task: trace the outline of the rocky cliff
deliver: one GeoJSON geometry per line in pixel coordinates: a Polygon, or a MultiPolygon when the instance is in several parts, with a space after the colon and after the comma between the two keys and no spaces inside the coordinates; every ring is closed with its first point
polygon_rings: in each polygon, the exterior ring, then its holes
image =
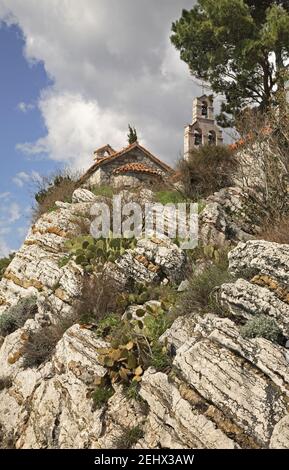
{"type": "MultiPolygon", "coordinates": [[[[289,351],[286,347],[289,330],[289,246],[254,239],[257,230],[253,207],[256,201],[251,191],[236,186],[222,190],[208,198],[200,217],[200,236],[204,246],[221,246],[230,241],[229,264],[230,280],[217,288],[218,309],[185,308],[158,340],[170,353],[170,366],[166,368],[148,367],[142,375],[137,396],[126,394],[122,383],[113,383],[113,394],[101,407],[95,407],[91,395],[96,379],[107,376],[107,368],[101,359],[101,349],[109,347],[107,340],[96,334],[93,325],[76,323],[69,327],[58,341],[49,358],[41,363],[27,367],[23,351],[31,333],[66,320],[72,316],[75,301],[80,298],[84,282],[91,276],[72,257],[64,264],[68,240],[81,234],[83,222],[88,222],[91,205],[101,198],[84,189],[76,189],[71,203],[58,202],[56,210],[42,216],[31,228],[25,241],[8,268],[0,284],[0,317],[4,318],[26,298],[34,299],[35,304],[29,318],[6,332],[1,340],[0,361],[0,424],[2,447],[32,448],[114,448],[131,444],[137,448],[289,448],[289,351]],[[242,330],[247,320],[266,317],[274,321],[279,333],[279,341],[243,335],[242,330]],[[125,445],[128,432],[137,430],[136,437],[125,445]]],[[[114,262],[106,261],[103,272],[113,278],[116,291],[125,291],[132,282],[145,283],[149,286],[174,284],[181,292],[189,287],[184,280],[188,275],[189,255],[170,240],[144,239],[123,253],[114,262]]],[[[143,201],[152,199],[154,195],[144,188],[139,198],[143,201]]],[[[194,270],[202,270],[207,261],[196,260],[194,270]]],[[[126,192],[125,197],[133,200],[135,194],[126,192]]],[[[129,307],[138,309],[137,304],[129,307]]]]}

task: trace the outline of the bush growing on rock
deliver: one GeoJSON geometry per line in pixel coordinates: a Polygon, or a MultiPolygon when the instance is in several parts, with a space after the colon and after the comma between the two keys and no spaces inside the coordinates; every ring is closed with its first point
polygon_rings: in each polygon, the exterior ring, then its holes
{"type": "Polygon", "coordinates": [[[191,153],[188,160],[181,160],[178,165],[178,170],[180,174],[180,180],[183,186],[185,195],[190,198],[196,200],[206,197],[219,190],[232,184],[232,177],[237,165],[235,156],[232,150],[226,146],[216,146],[206,145],[195,149],[191,153]]]}
{"type": "Polygon", "coordinates": [[[36,206],[34,209],[32,218],[34,222],[43,214],[54,209],[56,201],[71,202],[73,193],[77,186],[78,174],[66,170],[61,172],[59,172],[55,175],[49,177],[45,177],[35,182],[37,190],[35,194],[36,206]]]}
{"type": "Polygon", "coordinates": [[[0,316],[0,336],[6,336],[12,333],[19,328],[23,326],[28,319],[34,318],[37,311],[37,301],[36,297],[32,296],[33,297],[27,297],[20,299],[18,303],[7,310],[0,316]]]}
{"type": "Polygon", "coordinates": [[[110,323],[107,329],[102,327],[96,330],[98,334],[102,330],[104,339],[111,344],[107,347],[98,349],[98,360],[103,366],[107,368],[107,377],[111,384],[117,383],[121,383],[128,387],[133,382],[137,383],[141,381],[143,373],[149,366],[153,366],[158,370],[163,370],[170,366],[170,358],[167,351],[166,346],[159,343],[159,338],[171,325],[174,318],[164,306],[153,305],[140,308],[136,311],[137,318],[135,319],[128,315],[124,316],[117,324],[110,323]]]}
{"type": "Polygon", "coordinates": [[[143,283],[139,283],[134,286],[133,294],[132,292],[122,292],[117,298],[117,304],[122,312],[129,306],[135,304],[142,305],[151,300],[159,301],[171,304],[174,304],[176,299],[177,294],[177,290],[175,286],[170,284],[166,285],[147,285],[143,283]]]}
{"type": "MultiPolygon", "coordinates": [[[[80,299],[75,303],[73,317],[82,323],[92,323],[97,322],[98,327],[103,328],[104,332],[109,325],[109,319],[108,315],[117,310],[117,290],[112,280],[109,279],[101,273],[96,276],[86,276],[82,288],[80,299]]],[[[112,325],[117,325],[117,322],[113,322],[112,325]]]]}
{"type": "Polygon", "coordinates": [[[134,426],[136,427],[125,429],[124,428],[123,433],[117,440],[116,438],[115,447],[118,449],[129,449],[138,442],[138,440],[142,438],[144,435],[143,431],[140,426],[134,426]]]}
{"type": "Polygon", "coordinates": [[[262,337],[273,342],[278,342],[282,336],[282,331],[278,326],[275,320],[265,315],[259,315],[246,322],[248,323],[241,327],[241,335],[246,338],[251,338],[262,337]]]}
{"type": "Polygon", "coordinates": [[[232,277],[228,271],[228,261],[226,252],[222,253],[220,251],[219,256],[215,256],[211,260],[207,260],[207,264],[201,272],[197,274],[192,273],[192,275],[189,281],[189,285],[185,292],[181,295],[176,307],[176,315],[183,315],[194,312],[196,309],[201,312],[216,311],[216,313],[220,313],[214,290],[221,285],[232,280],[232,277]]]}
{"type": "Polygon", "coordinates": [[[7,268],[13,259],[15,255],[14,253],[12,254],[10,254],[9,257],[7,257],[0,259],[0,280],[1,280],[7,268]]]}
{"type": "Polygon", "coordinates": [[[94,409],[99,409],[107,403],[109,399],[113,396],[114,392],[113,388],[109,385],[107,385],[101,384],[100,386],[96,387],[96,388],[92,394],[93,404],[94,409]]]}
{"type": "Polygon", "coordinates": [[[125,389],[125,394],[128,399],[132,400],[136,400],[140,401],[142,400],[139,394],[140,386],[140,385],[138,382],[134,381],[135,382],[131,382],[125,389]]]}
{"type": "Polygon", "coordinates": [[[61,325],[56,326],[54,325],[50,325],[31,332],[27,341],[25,341],[23,348],[23,367],[25,368],[36,367],[50,359],[55,349],[56,345],[63,335],[66,328],[61,325]]]}

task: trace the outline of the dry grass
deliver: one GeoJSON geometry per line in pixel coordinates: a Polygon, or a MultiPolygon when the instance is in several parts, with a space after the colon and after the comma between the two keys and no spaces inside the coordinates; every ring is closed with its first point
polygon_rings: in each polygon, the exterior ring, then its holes
{"type": "Polygon", "coordinates": [[[102,272],[95,276],[87,276],[83,285],[81,296],[81,299],[75,304],[74,311],[74,316],[79,319],[80,322],[95,322],[103,319],[108,314],[116,311],[117,305],[118,293],[114,284],[111,280],[104,276],[102,272]]]}
{"type": "Polygon", "coordinates": [[[223,314],[219,311],[219,307],[217,299],[215,295],[216,289],[223,284],[232,280],[232,277],[228,271],[228,260],[227,253],[224,251],[218,261],[213,261],[201,272],[197,274],[193,273],[189,281],[189,286],[187,290],[182,293],[176,305],[175,314],[176,316],[189,314],[195,312],[214,312],[217,314],[223,314]]]}
{"type": "Polygon", "coordinates": [[[224,187],[231,186],[231,176],[237,165],[234,153],[228,146],[215,146],[207,145],[192,151],[188,160],[181,160],[178,165],[178,170],[180,173],[180,178],[184,188],[184,194],[188,197],[196,200],[200,198],[206,197],[224,187]]]}
{"type": "Polygon", "coordinates": [[[56,174],[49,177],[43,177],[41,181],[37,180],[35,184],[36,188],[35,196],[36,204],[33,210],[32,218],[33,222],[36,222],[40,216],[47,212],[55,210],[55,201],[71,202],[73,192],[77,187],[78,173],[74,173],[66,170],[64,171],[60,171],[56,174]]]}
{"type": "Polygon", "coordinates": [[[263,229],[258,236],[258,239],[266,240],[267,241],[274,242],[282,244],[289,244],[289,216],[287,215],[278,221],[273,222],[269,220],[264,223],[263,229]]]}
{"type": "Polygon", "coordinates": [[[51,326],[46,326],[30,333],[29,339],[24,343],[23,350],[23,367],[26,368],[36,367],[50,359],[53,353],[58,342],[62,337],[64,333],[66,328],[61,325],[49,325],[51,326]]]}

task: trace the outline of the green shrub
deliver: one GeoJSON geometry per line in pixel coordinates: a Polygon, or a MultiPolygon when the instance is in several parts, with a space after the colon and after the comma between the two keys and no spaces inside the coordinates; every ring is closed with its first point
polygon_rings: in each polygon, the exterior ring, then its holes
{"type": "Polygon", "coordinates": [[[92,395],[94,409],[99,409],[107,403],[109,399],[113,396],[114,392],[114,389],[110,386],[100,385],[95,389],[92,395]]]}
{"type": "Polygon", "coordinates": [[[136,381],[129,383],[125,388],[124,386],[124,391],[127,398],[132,400],[136,400],[136,401],[140,400],[139,389],[140,391],[140,384],[137,382],[136,381]]]}
{"type": "Polygon", "coordinates": [[[173,320],[171,316],[166,309],[166,308],[170,306],[162,305],[161,307],[153,305],[146,305],[146,315],[143,321],[144,325],[144,333],[152,342],[156,342],[159,338],[171,325],[173,320]]]}
{"type": "Polygon", "coordinates": [[[103,318],[104,319],[99,320],[97,324],[96,335],[103,338],[107,337],[112,331],[114,329],[118,327],[120,320],[120,316],[112,313],[113,314],[109,314],[103,318]]]}
{"type": "Polygon", "coordinates": [[[148,301],[153,300],[160,301],[168,305],[174,304],[177,296],[177,288],[173,285],[169,284],[165,286],[163,285],[146,285],[144,282],[135,284],[133,293],[129,292],[122,292],[117,298],[117,305],[122,313],[128,306],[135,304],[136,305],[142,305],[148,301]]]}
{"type": "Polygon", "coordinates": [[[152,349],[151,357],[150,366],[154,367],[157,371],[163,371],[171,367],[172,363],[171,358],[168,354],[166,347],[157,342],[153,342],[151,350],[152,349]]]}
{"type": "Polygon", "coordinates": [[[192,150],[188,160],[182,159],[179,163],[178,168],[180,175],[180,179],[184,188],[184,195],[195,200],[206,197],[219,190],[232,184],[232,176],[237,166],[237,162],[233,152],[228,146],[218,146],[206,145],[192,150]]]}
{"type": "Polygon", "coordinates": [[[242,336],[247,338],[251,338],[262,337],[273,342],[278,342],[282,336],[282,332],[275,320],[265,315],[261,314],[251,319],[243,326],[242,326],[240,331],[242,336]]]}
{"type": "Polygon", "coordinates": [[[155,193],[155,201],[164,205],[171,203],[172,204],[182,203],[186,201],[185,197],[179,191],[175,190],[163,190],[155,193]]]}
{"type": "Polygon", "coordinates": [[[209,265],[199,274],[192,274],[188,288],[179,298],[176,309],[176,315],[182,315],[193,312],[197,309],[205,312],[210,311],[216,311],[216,313],[221,313],[215,309],[217,309],[217,301],[213,291],[221,285],[232,280],[232,277],[228,271],[228,265],[227,254],[224,253],[218,258],[211,260],[209,265]]]}
{"type": "Polygon", "coordinates": [[[125,429],[123,430],[123,434],[116,440],[115,445],[118,449],[129,449],[139,441],[144,435],[143,431],[140,426],[136,426],[130,429],[125,429]]]}
{"type": "Polygon", "coordinates": [[[14,253],[12,254],[10,254],[9,257],[4,258],[0,259],[0,281],[4,275],[5,272],[7,268],[13,259],[15,255],[14,253]]]}
{"type": "Polygon", "coordinates": [[[36,297],[32,296],[33,297],[26,297],[22,299],[15,305],[11,307],[0,316],[0,336],[6,336],[12,333],[16,330],[24,325],[27,319],[34,318],[37,312],[37,308],[36,297]]]}
{"type": "Polygon", "coordinates": [[[91,192],[97,196],[102,196],[106,198],[112,198],[114,194],[114,190],[112,187],[105,185],[99,185],[101,186],[96,186],[91,189],[91,192]]]}

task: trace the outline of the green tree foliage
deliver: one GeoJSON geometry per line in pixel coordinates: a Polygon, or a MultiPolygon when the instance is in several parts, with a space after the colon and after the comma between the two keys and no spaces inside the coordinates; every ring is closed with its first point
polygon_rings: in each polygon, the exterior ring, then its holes
{"type": "Polygon", "coordinates": [[[128,143],[131,144],[132,144],[138,141],[138,139],[137,132],[135,127],[132,127],[129,123],[128,128],[129,129],[128,136],[128,143]]]}
{"type": "Polygon", "coordinates": [[[287,0],[198,0],[197,4],[191,11],[183,10],[181,18],[172,25],[173,34],[171,38],[172,42],[180,52],[181,59],[187,63],[192,74],[199,79],[209,82],[213,91],[225,95],[227,101],[223,105],[219,119],[219,123],[225,127],[233,124],[232,115],[236,116],[239,111],[250,104],[259,106],[261,110],[267,109],[276,92],[284,90],[284,83],[288,73],[286,66],[289,55],[289,6],[287,0]]]}

